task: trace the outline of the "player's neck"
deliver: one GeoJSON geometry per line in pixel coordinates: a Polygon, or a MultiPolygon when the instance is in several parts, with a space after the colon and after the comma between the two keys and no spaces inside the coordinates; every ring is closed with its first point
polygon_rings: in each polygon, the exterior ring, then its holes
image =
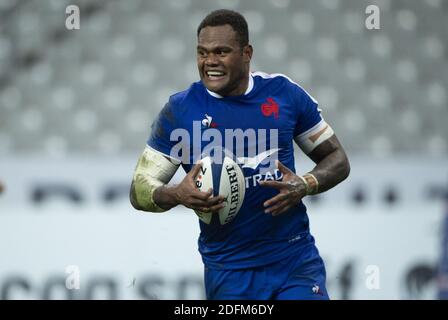
{"type": "Polygon", "coordinates": [[[249,84],[249,74],[245,74],[247,75],[243,78],[241,80],[238,86],[233,90],[227,94],[225,95],[228,96],[237,96],[244,95],[246,92],[248,88],[249,84]]]}

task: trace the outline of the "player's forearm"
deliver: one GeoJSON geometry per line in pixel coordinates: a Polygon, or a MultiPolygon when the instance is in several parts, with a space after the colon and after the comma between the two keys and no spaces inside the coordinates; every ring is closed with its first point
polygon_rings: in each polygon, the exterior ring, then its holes
{"type": "Polygon", "coordinates": [[[350,171],[350,165],[346,154],[342,146],[336,136],[334,135],[320,144],[309,154],[310,158],[316,163],[316,167],[310,172],[315,178],[309,175],[304,175],[306,182],[308,182],[308,190],[312,190],[308,194],[322,193],[332,188],[347,178],[350,171]]]}
{"type": "Polygon", "coordinates": [[[153,195],[154,202],[160,207],[166,210],[168,210],[176,206],[180,203],[178,198],[177,189],[176,190],[177,185],[163,185],[165,186],[158,187],[155,191],[153,195]]]}
{"type": "Polygon", "coordinates": [[[321,193],[326,191],[334,187],[348,177],[350,170],[350,165],[346,155],[343,150],[337,149],[322,159],[310,173],[315,176],[318,183],[317,193],[321,193]]]}
{"type": "Polygon", "coordinates": [[[157,189],[167,184],[171,179],[177,170],[178,166],[177,164],[172,163],[172,161],[164,155],[148,146],[146,146],[145,149],[140,157],[135,170],[130,191],[130,202],[135,209],[150,212],[163,212],[169,209],[175,205],[175,197],[167,195],[155,201],[154,197],[157,189]]]}
{"type": "Polygon", "coordinates": [[[159,183],[156,184],[154,180],[142,174],[136,174],[135,179],[132,181],[130,193],[130,201],[133,207],[138,210],[150,212],[162,212],[170,209],[176,205],[175,198],[174,188],[164,186],[159,183]],[[159,189],[164,190],[159,197],[160,192],[158,192],[159,189]]]}

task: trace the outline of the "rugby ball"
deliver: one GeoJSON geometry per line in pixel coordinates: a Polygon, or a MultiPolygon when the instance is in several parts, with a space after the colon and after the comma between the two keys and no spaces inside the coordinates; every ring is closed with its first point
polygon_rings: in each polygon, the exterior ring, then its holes
{"type": "Polygon", "coordinates": [[[212,187],[214,196],[221,195],[225,198],[223,202],[225,206],[216,213],[195,211],[199,218],[206,224],[210,224],[216,215],[219,217],[219,221],[221,225],[229,223],[235,218],[239,211],[244,200],[245,192],[245,180],[244,175],[239,165],[231,158],[227,156],[223,156],[219,161],[214,161],[214,158],[208,157],[201,159],[201,169],[195,179],[196,185],[199,190],[205,192],[212,187]]]}

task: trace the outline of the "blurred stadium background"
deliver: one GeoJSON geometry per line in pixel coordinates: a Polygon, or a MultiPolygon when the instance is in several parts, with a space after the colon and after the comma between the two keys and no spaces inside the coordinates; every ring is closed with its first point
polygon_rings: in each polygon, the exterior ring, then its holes
{"type": "MultiPolygon", "coordinates": [[[[203,299],[202,265],[196,246],[198,223],[194,214],[180,207],[165,215],[144,215],[133,210],[128,202],[129,185],[137,159],[145,144],[151,122],[171,94],[184,89],[198,79],[195,60],[196,28],[204,16],[213,9],[226,8],[241,11],[248,19],[251,41],[255,49],[252,70],[287,74],[319,100],[324,116],[333,126],[351,159],[352,171],[350,179],[328,193],[307,199],[312,231],[327,265],[329,291],[333,299],[438,299],[447,290],[448,258],[448,230],[446,197],[448,188],[448,1],[436,0],[369,0],[231,0],[211,1],[189,0],[126,1],[72,0],[0,0],[0,183],[5,187],[0,197],[0,299],[203,299]],[[80,31],[65,29],[66,7],[71,4],[79,5],[81,15],[80,31]],[[366,7],[372,4],[380,8],[380,31],[365,28],[366,7]],[[80,289],[67,290],[66,281],[76,275],[79,270],[80,289]]],[[[296,167],[301,174],[310,169],[313,164],[297,151],[296,167]]]]}

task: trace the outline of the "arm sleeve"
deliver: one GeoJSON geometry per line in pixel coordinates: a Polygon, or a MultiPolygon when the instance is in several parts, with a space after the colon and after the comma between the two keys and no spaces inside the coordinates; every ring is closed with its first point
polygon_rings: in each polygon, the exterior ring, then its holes
{"type": "Polygon", "coordinates": [[[172,140],[170,138],[172,133],[175,129],[179,127],[177,119],[175,113],[174,104],[171,98],[168,103],[162,109],[157,117],[154,121],[151,126],[151,132],[149,137],[147,141],[147,145],[155,150],[172,159],[173,160],[178,161],[178,159],[174,159],[171,155],[171,151],[173,147],[178,141],[172,140]]]}
{"type": "Polygon", "coordinates": [[[296,125],[294,131],[294,138],[308,132],[313,129],[318,128],[323,119],[321,115],[321,111],[318,107],[318,102],[310,95],[306,91],[299,87],[294,90],[294,96],[298,112],[297,116],[296,125]]]}

